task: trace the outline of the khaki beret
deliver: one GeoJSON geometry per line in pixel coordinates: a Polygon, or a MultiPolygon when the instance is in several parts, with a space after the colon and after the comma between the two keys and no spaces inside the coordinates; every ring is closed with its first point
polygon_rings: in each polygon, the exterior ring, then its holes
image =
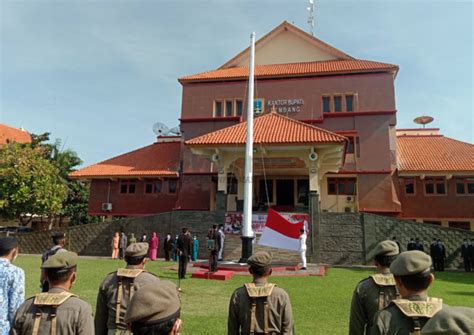
{"type": "Polygon", "coordinates": [[[393,275],[398,276],[404,276],[411,275],[424,272],[430,269],[432,262],[431,257],[425,253],[421,251],[415,250],[400,253],[398,257],[391,263],[390,270],[393,275]]]}
{"type": "Polygon", "coordinates": [[[256,268],[267,267],[271,265],[271,263],[272,259],[269,253],[265,252],[261,251],[263,252],[257,252],[250,257],[248,258],[247,263],[252,267],[258,267],[256,268]]]}
{"type": "Polygon", "coordinates": [[[76,253],[68,251],[58,251],[57,253],[49,257],[43,264],[41,268],[44,269],[51,269],[64,270],[69,269],[77,265],[78,256],[76,253]]]}
{"type": "Polygon", "coordinates": [[[134,295],[127,309],[124,319],[126,323],[136,322],[145,323],[158,323],[180,317],[180,307],[181,303],[179,298],[177,286],[173,283],[169,281],[161,281],[158,283],[150,284],[140,287],[134,295]]]}
{"type": "Polygon", "coordinates": [[[444,306],[442,310],[437,313],[426,323],[421,332],[422,334],[439,335],[452,335],[471,334],[474,330],[474,308],[462,307],[456,307],[444,306]]]}
{"type": "Polygon", "coordinates": [[[148,254],[148,250],[149,246],[148,243],[142,242],[138,243],[133,243],[129,246],[126,248],[125,255],[129,257],[136,257],[145,256],[148,254]]]}
{"type": "Polygon", "coordinates": [[[398,245],[393,241],[389,240],[385,240],[377,244],[373,252],[374,257],[377,256],[395,256],[399,254],[399,250],[398,245]]]}

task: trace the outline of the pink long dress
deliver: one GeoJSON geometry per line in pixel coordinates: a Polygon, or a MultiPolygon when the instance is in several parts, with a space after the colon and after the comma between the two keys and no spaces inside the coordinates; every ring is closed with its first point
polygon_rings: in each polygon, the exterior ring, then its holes
{"type": "Polygon", "coordinates": [[[112,256],[111,254],[112,259],[118,259],[119,245],[119,235],[120,234],[116,233],[113,238],[112,241],[111,245],[112,251],[112,256]]]}
{"type": "Polygon", "coordinates": [[[157,236],[154,232],[150,241],[150,246],[149,257],[152,261],[156,260],[159,241],[157,236]]]}

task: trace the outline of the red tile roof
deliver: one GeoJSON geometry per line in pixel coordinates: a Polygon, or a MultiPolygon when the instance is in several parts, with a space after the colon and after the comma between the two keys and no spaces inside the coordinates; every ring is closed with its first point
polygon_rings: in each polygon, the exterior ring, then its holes
{"type": "Polygon", "coordinates": [[[27,143],[31,143],[31,136],[27,131],[9,126],[4,124],[0,124],[0,145],[5,144],[8,142],[27,143]]]}
{"type": "Polygon", "coordinates": [[[177,177],[180,163],[180,148],[181,142],[166,142],[162,143],[156,143],[93,165],[84,168],[71,173],[70,177],[78,179],[116,177],[177,177]]]}
{"type": "MultiPolygon", "coordinates": [[[[298,121],[282,115],[275,112],[271,112],[255,118],[254,121],[254,143],[269,144],[299,144],[324,142],[343,143],[346,141],[345,137],[317,127],[298,121]]],[[[242,145],[246,143],[247,122],[243,122],[238,124],[188,140],[184,144],[191,145],[242,145]]]]}
{"type": "Polygon", "coordinates": [[[404,135],[397,137],[397,154],[398,168],[400,172],[474,172],[474,145],[469,143],[463,142],[450,138],[439,135],[415,136],[404,135]]]}
{"type": "MultiPolygon", "coordinates": [[[[372,61],[351,59],[352,60],[338,60],[322,61],[299,63],[282,64],[260,65],[255,67],[255,78],[292,77],[296,77],[335,74],[358,73],[375,72],[398,71],[398,66],[396,65],[372,61]]],[[[236,67],[232,68],[224,68],[193,75],[183,77],[178,80],[182,83],[191,82],[199,82],[223,80],[244,80],[248,79],[248,67],[236,67]]]]}

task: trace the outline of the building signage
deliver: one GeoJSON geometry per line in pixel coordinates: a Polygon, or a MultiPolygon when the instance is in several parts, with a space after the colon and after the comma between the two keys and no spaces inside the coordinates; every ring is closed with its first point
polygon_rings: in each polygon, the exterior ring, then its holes
{"type": "Polygon", "coordinates": [[[296,113],[301,111],[301,108],[304,104],[304,99],[298,98],[296,99],[286,99],[268,100],[267,103],[268,108],[270,109],[274,106],[277,112],[280,113],[296,113]]]}

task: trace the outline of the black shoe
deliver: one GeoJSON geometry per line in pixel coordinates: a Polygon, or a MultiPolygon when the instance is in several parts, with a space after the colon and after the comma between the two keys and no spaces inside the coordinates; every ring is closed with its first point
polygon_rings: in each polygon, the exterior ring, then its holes
{"type": "Polygon", "coordinates": [[[305,267],[303,267],[299,270],[307,270],[307,268],[305,267]]]}

